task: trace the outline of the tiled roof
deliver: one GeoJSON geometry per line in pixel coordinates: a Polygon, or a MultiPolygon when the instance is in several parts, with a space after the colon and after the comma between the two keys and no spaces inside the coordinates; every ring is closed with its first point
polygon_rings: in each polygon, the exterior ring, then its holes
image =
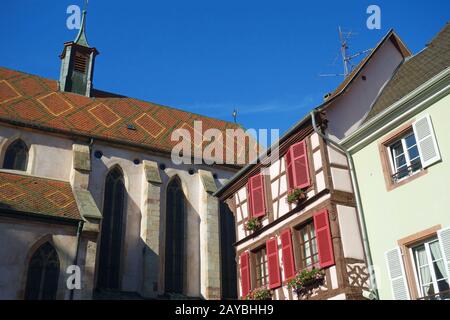
{"type": "Polygon", "coordinates": [[[79,212],[72,190],[70,183],[66,182],[17,174],[13,173],[0,172],[0,209],[9,209],[14,211],[65,218],[78,220],[82,219],[79,212]]]}
{"type": "MultiPolygon", "coordinates": [[[[171,142],[171,135],[174,130],[180,128],[187,129],[193,138],[194,130],[194,121],[198,120],[202,121],[203,132],[211,127],[224,131],[229,128],[242,128],[237,124],[219,120],[127,97],[94,90],[93,97],[87,97],[72,93],[60,92],[56,81],[0,67],[0,120],[17,122],[44,129],[57,130],[65,133],[82,135],[90,137],[135,144],[169,153],[178,142],[171,142]]],[[[237,152],[245,151],[242,145],[237,152]]]]}
{"type": "Polygon", "coordinates": [[[450,66],[450,23],[447,23],[445,27],[440,31],[426,48],[414,56],[404,61],[382,92],[374,104],[371,110],[367,116],[365,122],[373,118],[384,110],[418,87],[429,80],[436,75],[450,66]]]}

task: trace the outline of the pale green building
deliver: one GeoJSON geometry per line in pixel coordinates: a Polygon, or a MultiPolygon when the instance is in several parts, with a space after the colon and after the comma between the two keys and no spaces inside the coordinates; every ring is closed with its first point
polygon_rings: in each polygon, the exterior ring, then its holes
{"type": "Polygon", "coordinates": [[[361,201],[363,221],[367,234],[371,260],[375,273],[376,288],[380,299],[450,299],[449,281],[450,267],[450,116],[450,24],[448,23],[424,49],[403,61],[376,99],[359,128],[339,142],[349,152],[353,161],[361,201]]]}

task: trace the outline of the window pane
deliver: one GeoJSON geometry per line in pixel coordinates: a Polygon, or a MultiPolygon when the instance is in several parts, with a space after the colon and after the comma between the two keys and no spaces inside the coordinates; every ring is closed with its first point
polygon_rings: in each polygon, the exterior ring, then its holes
{"type": "Polygon", "coordinates": [[[405,140],[407,148],[411,148],[409,147],[416,145],[416,140],[414,134],[412,134],[408,136],[405,139],[405,140]]]}
{"type": "MultiPolygon", "coordinates": [[[[439,292],[449,291],[448,290],[450,289],[449,285],[448,280],[440,280],[442,281],[438,281],[438,288],[439,292]]],[[[447,298],[449,298],[450,293],[447,293],[447,298]]]]}
{"type": "Polygon", "coordinates": [[[415,250],[417,259],[417,263],[419,267],[426,265],[427,265],[427,260],[426,253],[424,245],[420,245],[422,246],[416,248],[415,250]]]}
{"type": "Polygon", "coordinates": [[[403,154],[403,147],[400,140],[390,147],[392,148],[393,156],[396,157],[403,154]]]}
{"type": "Polygon", "coordinates": [[[406,159],[404,155],[400,155],[399,157],[396,157],[395,162],[397,170],[398,171],[400,171],[401,168],[405,166],[406,166],[406,159]]]}
{"type": "Polygon", "coordinates": [[[419,157],[419,154],[417,146],[415,146],[413,147],[409,149],[408,148],[409,157],[411,160],[415,159],[419,157]]]}
{"type": "Polygon", "coordinates": [[[425,285],[421,288],[423,288],[423,292],[424,296],[434,295],[435,292],[432,284],[427,284],[429,285],[425,285]]]}
{"type": "Polygon", "coordinates": [[[440,249],[439,243],[437,240],[429,244],[432,258],[433,261],[441,259],[442,257],[440,249]]]}

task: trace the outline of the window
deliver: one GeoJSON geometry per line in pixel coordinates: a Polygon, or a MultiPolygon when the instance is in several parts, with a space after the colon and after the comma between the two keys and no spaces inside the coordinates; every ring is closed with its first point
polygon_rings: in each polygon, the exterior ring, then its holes
{"type": "Polygon", "coordinates": [[[405,124],[384,138],[379,144],[379,149],[381,160],[387,191],[390,191],[422,176],[428,172],[425,169],[441,161],[441,157],[436,137],[430,115],[424,115],[414,121],[405,124]]]}
{"type": "Polygon", "coordinates": [[[123,217],[125,194],[126,193],[122,171],[117,166],[108,173],[106,178],[102,224],[101,229],[100,250],[98,276],[98,287],[104,289],[120,289],[120,269],[122,245],[123,217]]]}
{"type": "Polygon", "coordinates": [[[415,136],[412,130],[411,130],[402,137],[389,146],[391,161],[392,169],[393,173],[391,177],[393,182],[396,183],[407,177],[408,177],[418,172],[422,169],[422,166],[418,148],[415,136]]]}
{"type": "Polygon", "coordinates": [[[256,283],[256,288],[265,287],[267,287],[269,283],[269,279],[268,264],[266,249],[267,248],[263,247],[254,253],[255,259],[256,283]]]}
{"type": "Polygon", "coordinates": [[[28,269],[27,280],[25,292],[25,300],[52,300],[56,299],[60,267],[58,255],[56,251],[50,243],[47,242],[37,249],[31,258],[28,269]]]}
{"type": "Polygon", "coordinates": [[[427,241],[416,247],[412,248],[413,254],[413,258],[415,266],[415,270],[419,285],[419,291],[423,299],[431,300],[438,299],[450,299],[449,280],[445,264],[440,248],[439,240],[435,238],[434,239],[427,241]]]}
{"type": "Polygon", "coordinates": [[[308,156],[307,151],[306,141],[304,140],[291,146],[285,156],[289,189],[300,188],[308,188],[311,184],[309,172],[308,156]]]}
{"type": "Polygon", "coordinates": [[[4,169],[10,169],[15,170],[26,171],[27,164],[28,158],[28,147],[23,141],[19,139],[10,144],[7,149],[5,155],[3,166],[4,169]]]}
{"type": "Polygon", "coordinates": [[[265,179],[263,174],[258,174],[250,177],[247,185],[248,199],[249,217],[261,217],[266,214],[266,210],[265,187],[265,179]]]}
{"type": "Polygon", "coordinates": [[[319,257],[317,244],[315,227],[313,221],[303,226],[299,229],[299,233],[300,261],[300,265],[301,269],[317,267],[319,263],[319,257]]]}
{"type": "Polygon", "coordinates": [[[166,209],[165,262],[165,293],[177,293],[182,294],[183,292],[185,275],[184,276],[185,266],[185,231],[186,227],[185,200],[184,194],[182,188],[180,179],[177,177],[169,183],[167,190],[166,209]]]}

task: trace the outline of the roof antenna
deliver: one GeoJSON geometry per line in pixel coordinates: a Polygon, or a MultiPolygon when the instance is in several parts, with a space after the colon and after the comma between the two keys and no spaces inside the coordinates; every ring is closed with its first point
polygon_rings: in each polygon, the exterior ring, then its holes
{"type": "Polygon", "coordinates": [[[352,55],[348,53],[349,46],[348,41],[351,37],[358,34],[351,31],[345,33],[340,26],[338,28],[340,44],[341,44],[340,51],[343,64],[344,73],[340,74],[320,74],[319,76],[323,77],[336,76],[344,76],[346,79],[352,71],[355,66],[351,63],[352,59],[356,58],[361,55],[368,53],[372,51],[372,49],[365,50],[352,55]]]}
{"type": "Polygon", "coordinates": [[[234,123],[236,123],[237,115],[237,110],[235,107],[232,114],[234,121],[234,123]]]}

